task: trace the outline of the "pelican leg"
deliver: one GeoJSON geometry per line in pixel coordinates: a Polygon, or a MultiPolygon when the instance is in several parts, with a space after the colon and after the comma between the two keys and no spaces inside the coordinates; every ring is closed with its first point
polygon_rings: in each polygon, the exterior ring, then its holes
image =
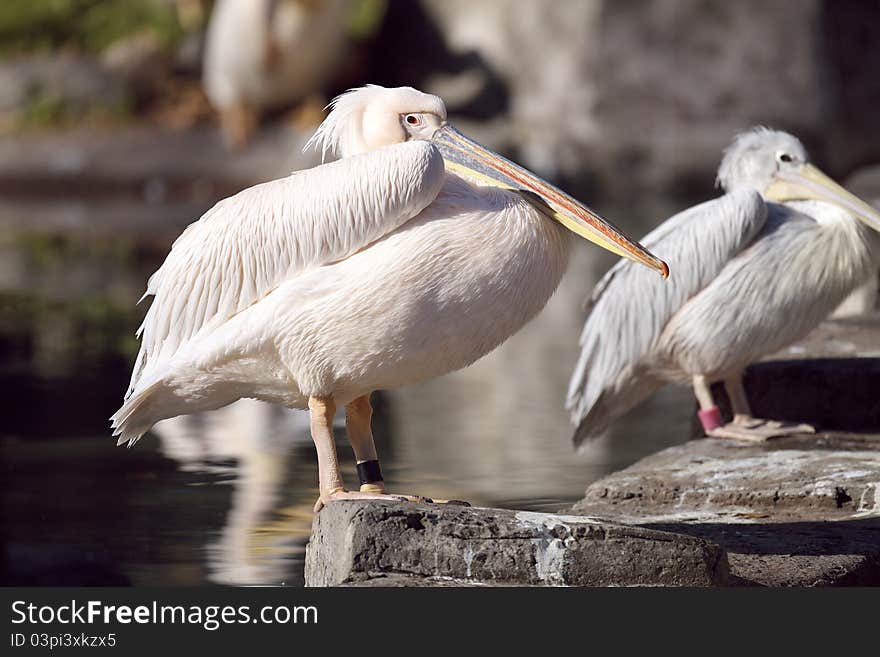
{"type": "Polygon", "coordinates": [[[732,410],[734,417],[733,422],[745,425],[752,419],[752,411],[746,395],[742,381],[742,375],[738,374],[725,380],[724,384],[730,400],[732,410]]]}
{"type": "Polygon", "coordinates": [[[362,477],[360,490],[364,492],[385,492],[385,486],[380,469],[371,428],[372,408],[368,394],[354,400],[346,406],[346,426],[349,441],[353,449],[360,473],[366,471],[373,476],[362,477]]]}
{"type": "Polygon", "coordinates": [[[720,410],[715,402],[710,388],[710,384],[704,375],[694,375],[692,380],[694,390],[700,409],[698,412],[698,416],[705,433],[708,435],[723,425],[723,420],[720,410]]]}
{"type": "MultiPolygon", "coordinates": [[[[352,446],[358,466],[358,472],[361,479],[360,491],[370,493],[387,493],[380,469],[371,428],[372,410],[369,395],[364,395],[349,403],[346,407],[346,425],[349,441],[352,446]]],[[[468,504],[457,500],[437,500],[415,495],[398,495],[407,501],[420,502],[468,504]]]]}
{"type": "Polygon", "coordinates": [[[403,502],[404,498],[377,492],[349,492],[345,490],[343,479],[340,472],[333,434],[332,425],[336,407],[332,397],[309,397],[309,405],[311,434],[317,451],[319,474],[319,497],[314,507],[314,513],[319,512],[324,506],[332,501],[351,499],[377,499],[403,502]]]}
{"type": "Polygon", "coordinates": [[[694,389],[700,406],[700,418],[707,436],[755,442],[762,442],[772,438],[807,433],[815,433],[815,428],[806,424],[794,424],[762,419],[753,417],[743,385],[741,373],[727,378],[724,382],[729,396],[734,417],[731,422],[723,425],[720,412],[715,404],[708,382],[703,376],[695,376],[693,380],[694,389]]]}

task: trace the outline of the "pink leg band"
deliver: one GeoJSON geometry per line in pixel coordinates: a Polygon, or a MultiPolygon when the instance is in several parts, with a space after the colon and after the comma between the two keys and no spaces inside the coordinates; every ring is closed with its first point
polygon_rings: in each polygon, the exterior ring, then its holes
{"type": "Polygon", "coordinates": [[[717,406],[713,406],[712,408],[698,411],[698,417],[705,432],[708,432],[723,425],[723,419],[720,411],[717,406]]]}

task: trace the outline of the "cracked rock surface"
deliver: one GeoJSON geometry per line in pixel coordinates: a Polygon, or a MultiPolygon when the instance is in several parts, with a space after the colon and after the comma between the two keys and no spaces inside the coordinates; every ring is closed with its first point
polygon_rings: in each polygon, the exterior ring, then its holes
{"type": "Polygon", "coordinates": [[[657,585],[706,586],[808,586],[880,585],[880,437],[872,435],[821,434],[780,439],[759,445],[712,439],[694,441],[662,451],[591,485],[567,515],[428,504],[361,502],[333,503],[316,516],[306,559],[306,583],[310,586],[605,586],[657,585]]]}
{"type": "Polygon", "coordinates": [[[361,585],[378,586],[495,585],[515,586],[592,585],[661,585],[704,586],[722,585],[728,582],[728,566],[725,551],[703,538],[623,525],[596,518],[496,509],[409,503],[346,502],[330,504],[316,516],[307,552],[305,577],[307,586],[361,585]]]}

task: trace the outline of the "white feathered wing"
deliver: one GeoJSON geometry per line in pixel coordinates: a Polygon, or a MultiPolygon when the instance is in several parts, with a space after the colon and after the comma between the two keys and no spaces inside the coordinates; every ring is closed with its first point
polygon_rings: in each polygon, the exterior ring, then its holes
{"type": "Polygon", "coordinates": [[[137,419],[137,411],[176,354],[192,341],[202,339],[242,310],[260,302],[278,286],[304,270],[345,259],[406,223],[434,200],[441,189],[445,175],[442,157],[431,143],[420,141],[394,145],[295,173],[286,178],[257,185],[219,202],[179,236],[162,266],[149,279],[145,296],[155,297],[139,330],[141,344],[124,404],[110,419],[120,442],[134,441],[150,428],[137,419]]]}

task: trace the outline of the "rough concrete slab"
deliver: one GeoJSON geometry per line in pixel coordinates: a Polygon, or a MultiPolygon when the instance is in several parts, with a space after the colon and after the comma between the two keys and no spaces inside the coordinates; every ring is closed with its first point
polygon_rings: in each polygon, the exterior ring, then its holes
{"type": "Polygon", "coordinates": [[[793,437],[755,445],[712,439],[697,440],[665,450],[591,485],[571,513],[598,514],[641,527],[688,534],[709,540],[728,549],[732,577],[740,584],[795,586],[880,584],[880,435],[823,434],[813,437],[793,437]]]}
{"type": "Polygon", "coordinates": [[[577,512],[610,514],[616,518],[653,518],[703,521],[720,517],[749,518],[753,516],[828,520],[880,516],[880,437],[864,437],[860,443],[853,437],[839,439],[847,449],[836,449],[837,440],[831,433],[815,438],[784,439],[760,445],[745,444],[730,440],[704,439],[669,448],[599,481],[587,488],[584,499],[572,508],[577,512]]]}
{"type": "Polygon", "coordinates": [[[715,586],[728,583],[728,566],[724,551],[704,539],[617,524],[596,518],[457,506],[348,502],[331,504],[316,516],[306,558],[305,576],[308,587],[358,584],[381,585],[454,585],[619,586],[642,585],[715,586]]]}

